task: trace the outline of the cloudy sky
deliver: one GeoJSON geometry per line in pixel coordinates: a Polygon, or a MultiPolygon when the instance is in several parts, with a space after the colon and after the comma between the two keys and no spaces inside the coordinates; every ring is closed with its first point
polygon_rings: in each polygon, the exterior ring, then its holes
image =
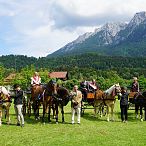
{"type": "Polygon", "coordinates": [[[57,50],[86,32],[94,31],[94,29],[108,22],[129,21],[133,17],[136,12],[146,11],[146,0],[0,0],[0,55],[17,54],[23,54],[23,55],[39,57],[45,56],[57,50]]]}

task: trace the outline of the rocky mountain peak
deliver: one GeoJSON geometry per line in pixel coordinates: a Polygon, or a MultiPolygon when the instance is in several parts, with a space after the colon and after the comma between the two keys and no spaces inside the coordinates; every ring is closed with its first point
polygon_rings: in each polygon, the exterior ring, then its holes
{"type": "MultiPolygon", "coordinates": [[[[67,54],[79,52],[81,53],[86,52],[92,52],[97,51],[102,54],[103,53],[111,54],[112,51],[107,49],[111,48],[114,49],[116,45],[117,46],[120,45],[125,47],[127,44],[127,48],[129,49],[128,47],[129,43],[133,48],[137,46],[132,44],[134,43],[133,42],[137,43],[137,42],[141,41],[143,45],[145,42],[144,40],[146,36],[145,31],[146,33],[146,12],[138,12],[140,13],[136,13],[129,23],[119,22],[113,23],[109,23],[109,22],[102,26],[96,29],[95,30],[94,32],[86,33],[80,36],[75,40],[69,43],[52,54],[52,55],[67,54]]],[[[118,53],[119,48],[118,50],[117,48],[114,53],[116,52],[118,53]]],[[[122,53],[121,51],[119,54],[122,53]]]]}
{"type": "Polygon", "coordinates": [[[144,11],[142,12],[136,13],[131,21],[130,20],[129,26],[138,25],[144,21],[146,20],[146,12],[144,11]]]}

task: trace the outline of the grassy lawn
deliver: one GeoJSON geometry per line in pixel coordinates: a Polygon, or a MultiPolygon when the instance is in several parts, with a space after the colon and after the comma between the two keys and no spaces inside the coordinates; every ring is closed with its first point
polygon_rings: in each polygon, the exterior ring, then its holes
{"type": "MultiPolygon", "coordinates": [[[[46,123],[45,125],[40,122],[42,121],[35,121],[33,116],[29,117],[25,116],[25,127],[23,128],[15,126],[16,122],[13,105],[11,107],[11,125],[6,125],[4,118],[3,124],[0,128],[0,146],[58,146],[95,146],[100,145],[113,146],[125,146],[123,145],[139,146],[146,145],[146,122],[140,122],[140,120],[136,120],[135,117],[134,111],[129,111],[128,118],[128,123],[122,123],[120,119],[120,114],[119,103],[120,102],[116,101],[115,112],[115,122],[107,122],[105,116],[101,118],[97,116],[97,118],[93,117],[93,110],[91,109],[85,110],[85,114],[81,119],[81,125],[76,124],[74,125],[70,124],[71,120],[70,103],[65,108],[65,119],[66,123],[64,124],[60,123],[55,125],[55,120],[52,120],[52,123],[46,123]]],[[[61,114],[59,117],[59,121],[61,121],[61,114]]]]}

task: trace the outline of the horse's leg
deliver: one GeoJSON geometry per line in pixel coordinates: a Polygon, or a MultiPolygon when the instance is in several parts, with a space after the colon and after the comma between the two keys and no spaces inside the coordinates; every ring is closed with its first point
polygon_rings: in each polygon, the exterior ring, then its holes
{"type": "Polygon", "coordinates": [[[34,101],[34,108],[33,106],[34,110],[34,115],[36,120],[37,120],[36,111],[36,101],[34,101]]]}
{"type": "Polygon", "coordinates": [[[2,110],[3,110],[1,105],[0,108],[0,127],[2,124],[2,110]]]}
{"type": "Polygon", "coordinates": [[[40,119],[39,115],[39,111],[40,105],[39,101],[37,101],[37,119],[40,119]]]}
{"type": "Polygon", "coordinates": [[[107,120],[109,123],[109,105],[107,105],[107,120]]]}
{"type": "Polygon", "coordinates": [[[51,122],[50,118],[51,110],[51,104],[50,102],[48,109],[48,122],[51,122]]]}
{"type": "Polygon", "coordinates": [[[135,104],[135,111],[136,119],[138,119],[138,113],[139,105],[137,104],[135,104]]]}
{"type": "Polygon", "coordinates": [[[100,117],[102,117],[104,112],[104,106],[102,102],[100,105],[100,117]]]}
{"type": "Polygon", "coordinates": [[[35,119],[38,120],[37,107],[37,101],[35,99],[34,104],[34,111],[35,119]]]}
{"type": "Polygon", "coordinates": [[[143,111],[142,110],[143,106],[141,104],[140,107],[140,120],[143,121],[143,111]]]}
{"type": "Polygon", "coordinates": [[[96,117],[97,113],[97,105],[95,100],[94,105],[94,117],[96,117]]]}
{"type": "Polygon", "coordinates": [[[136,103],[135,105],[135,109],[136,119],[138,119],[138,111],[139,107],[136,103]]]}
{"type": "Polygon", "coordinates": [[[146,122],[146,106],[144,106],[144,112],[145,114],[144,119],[146,122]]]}
{"type": "Polygon", "coordinates": [[[62,123],[66,122],[64,120],[64,109],[63,105],[61,105],[61,109],[62,117],[62,123]]]}
{"type": "Polygon", "coordinates": [[[114,120],[114,104],[112,104],[111,107],[111,118],[113,122],[114,120]]]}
{"type": "Polygon", "coordinates": [[[55,115],[55,105],[53,103],[52,107],[53,111],[53,118],[54,120],[56,116],[55,115]]]}
{"type": "Polygon", "coordinates": [[[6,111],[7,123],[9,126],[10,122],[10,115],[9,114],[10,106],[8,106],[10,105],[6,106],[6,111]]]}
{"type": "Polygon", "coordinates": [[[46,109],[46,105],[43,101],[43,111],[42,122],[45,123],[44,120],[46,109]]]}
{"type": "Polygon", "coordinates": [[[58,124],[58,103],[55,104],[56,114],[56,124],[58,124]]]}

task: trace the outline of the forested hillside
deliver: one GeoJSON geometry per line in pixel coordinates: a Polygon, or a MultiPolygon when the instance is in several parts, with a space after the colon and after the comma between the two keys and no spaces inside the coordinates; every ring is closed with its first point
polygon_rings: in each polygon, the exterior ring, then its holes
{"type": "Polygon", "coordinates": [[[38,70],[42,68],[44,69],[54,70],[58,71],[63,70],[71,71],[77,69],[82,70],[86,70],[86,72],[90,71],[91,70],[102,71],[106,71],[110,70],[117,71],[118,74],[124,78],[130,78],[135,75],[136,76],[145,75],[146,77],[146,58],[138,57],[140,58],[124,57],[117,57],[111,56],[113,57],[105,56],[101,56],[95,53],[86,53],[88,54],[77,55],[64,57],[50,58],[42,57],[44,58],[38,58],[23,56],[16,56],[12,55],[8,56],[4,56],[0,57],[0,64],[4,67],[8,69],[12,68],[17,71],[20,71],[23,67],[34,65],[35,69],[38,70]]]}
{"type": "Polygon", "coordinates": [[[55,71],[68,71],[69,73],[69,78],[70,80],[66,83],[64,84],[68,84],[66,86],[70,87],[75,83],[79,84],[80,81],[85,80],[90,80],[94,78],[100,83],[102,88],[105,88],[116,82],[119,82],[124,85],[128,86],[130,83],[133,76],[137,76],[140,80],[141,84],[142,87],[146,87],[146,58],[141,58],[121,57],[117,57],[101,56],[97,54],[91,53],[86,53],[88,54],[77,55],[64,57],[50,58],[42,57],[44,58],[38,58],[23,56],[16,56],[12,55],[8,56],[4,56],[0,57],[0,70],[1,74],[0,79],[2,85],[4,78],[10,74],[10,73],[14,72],[17,74],[15,79],[13,83],[15,82],[19,82],[25,86],[28,86],[30,83],[30,77],[33,75],[34,71],[39,71],[42,78],[42,82],[46,82],[49,80],[48,77],[48,72],[55,71]]]}

